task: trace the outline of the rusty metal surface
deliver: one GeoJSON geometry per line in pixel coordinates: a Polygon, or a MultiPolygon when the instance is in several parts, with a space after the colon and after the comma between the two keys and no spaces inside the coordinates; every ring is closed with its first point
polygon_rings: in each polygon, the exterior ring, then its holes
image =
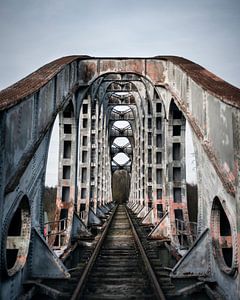
{"type": "Polygon", "coordinates": [[[201,66],[189,60],[182,57],[172,56],[158,56],[155,58],[165,59],[179,66],[183,70],[197,83],[205,89],[213,94],[224,102],[233,106],[240,108],[240,89],[230,84],[209,71],[201,66]]]}
{"type": "Polygon", "coordinates": [[[5,89],[0,92],[0,110],[8,108],[22,101],[18,101],[32,94],[38,90],[48,82],[68,64],[69,64],[77,59],[83,59],[88,57],[86,56],[66,56],[68,57],[63,57],[55,60],[45,65],[37,70],[26,77],[5,89]]]}
{"type": "MultiPolygon", "coordinates": [[[[59,113],[60,127],[59,181],[56,205],[58,211],[55,217],[69,219],[67,230],[69,240],[88,243],[79,236],[80,221],[91,224],[93,234],[98,232],[101,221],[95,214],[105,219],[98,206],[116,199],[111,192],[111,175],[108,169],[111,156],[105,151],[109,146],[109,131],[105,130],[117,120],[111,120],[110,111],[118,104],[128,104],[132,107],[133,120],[129,121],[136,136],[135,147],[132,151],[137,155],[134,164],[132,184],[132,193],[129,198],[133,209],[133,224],[140,217],[146,225],[135,226],[140,238],[144,243],[145,250],[160,283],[165,295],[171,297],[174,293],[175,286],[172,282],[167,268],[174,267],[166,249],[179,258],[191,244],[185,229],[189,227],[188,217],[184,168],[185,164],[185,117],[192,128],[199,178],[199,195],[207,195],[199,198],[198,234],[208,226],[214,197],[218,194],[232,214],[228,216],[234,232],[237,232],[235,218],[234,193],[238,196],[237,183],[237,167],[232,163],[239,147],[232,139],[238,139],[238,119],[234,116],[240,112],[231,105],[226,105],[218,98],[191,79],[190,75],[177,64],[163,58],[128,59],[94,58],[80,58],[76,56],[56,61],[42,68],[25,79],[24,97],[6,104],[6,110],[2,113],[3,153],[1,161],[2,191],[5,192],[2,208],[3,214],[4,241],[11,218],[4,218],[8,214],[8,203],[15,203],[15,193],[19,190],[28,192],[34,207],[31,216],[38,234],[34,232],[31,238],[31,249],[25,268],[30,271],[29,275],[23,271],[14,274],[14,279],[3,280],[0,298],[7,298],[7,294],[13,294],[17,297],[22,287],[22,283],[31,276],[52,278],[50,283],[46,279],[43,283],[53,289],[55,284],[63,292],[71,287],[70,297],[74,288],[73,282],[77,283],[80,276],[93,248],[87,249],[86,260],[78,253],[83,253],[81,249],[75,251],[73,264],[69,262],[65,263],[66,271],[57,257],[53,255],[51,245],[46,243],[42,234],[43,228],[43,210],[39,210],[43,180],[46,169],[48,145],[55,116],[59,113]],[[120,102],[108,103],[108,97],[118,89],[132,95],[134,102],[130,99],[124,103],[124,96],[120,102]],[[154,240],[147,240],[150,230],[160,221],[161,213],[169,212],[169,221],[164,220],[153,234],[154,240]],[[91,150],[85,159],[75,153],[76,145],[85,150],[91,150]],[[86,167],[92,184],[88,185],[81,171],[86,167]],[[72,216],[74,207],[80,216],[77,227],[72,216]],[[40,87],[35,91],[35,84],[29,90],[25,87],[34,79],[40,87]],[[80,178],[78,186],[75,169],[79,158],[80,178]],[[161,141],[154,143],[155,128],[161,141]],[[70,169],[70,175],[64,175],[63,165],[70,169]],[[69,195],[63,195],[62,187],[69,188],[69,195]],[[180,154],[173,145],[177,142],[182,149],[180,154]],[[162,258],[166,255],[168,261],[163,269],[162,258]],[[152,168],[156,153],[157,171],[152,168]],[[72,269],[71,278],[62,275],[72,269]],[[174,203],[176,191],[182,195],[174,203]],[[171,174],[166,183],[163,179],[167,173],[171,174]],[[80,127],[81,135],[77,138],[76,129],[80,127]],[[108,88],[112,81],[115,85],[110,92],[108,88]],[[138,182],[141,171],[145,179],[138,182]],[[65,141],[72,144],[64,150],[65,141]],[[176,221],[181,219],[181,212],[186,223],[176,221]],[[173,243],[163,249],[163,243],[173,243]],[[87,126],[83,125],[83,120],[88,118],[87,126]],[[91,223],[90,209],[95,221],[91,223]],[[157,235],[165,239],[156,241],[157,235]],[[78,117],[80,126],[75,127],[78,117]],[[141,170],[142,163],[148,167],[141,170]],[[64,131],[65,122],[69,128],[64,131]],[[142,65],[141,71],[136,67],[142,65]],[[176,224],[184,224],[181,228],[176,224]],[[103,63],[106,68],[101,70],[103,63]]],[[[198,249],[202,254],[202,261],[206,260],[210,275],[221,286],[230,287],[232,297],[236,298],[238,278],[224,272],[212,253],[214,249],[209,235],[209,251],[201,251],[205,246],[199,246],[189,261],[190,273],[199,260],[198,249]]],[[[232,255],[238,261],[236,239],[220,236],[219,241],[220,250],[229,248],[234,250],[232,255]]],[[[98,269],[98,276],[90,275],[87,286],[95,286],[97,276],[103,285],[97,287],[99,291],[105,292],[106,278],[102,278],[102,270],[98,269]]],[[[21,239],[9,237],[1,249],[14,250],[21,245],[21,239]]],[[[105,261],[98,259],[102,265],[110,264],[118,279],[119,275],[112,261],[119,263],[119,257],[109,257],[105,261]]],[[[59,246],[67,246],[68,242],[59,229],[59,246]]],[[[49,289],[43,288],[40,292],[48,294],[49,289]]],[[[123,259],[126,264],[131,257],[123,259]]],[[[192,288],[188,283],[188,292],[192,288]]],[[[111,291],[117,287],[110,286],[111,291]]],[[[4,256],[1,260],[5,264],[4,256]]],[[[93,269],[97,269],[95,263],[93,269]]]]}
{"type": "Polygon", "coordinates": [[[184,58],[175,56],[158,56],[151,58],[134,58],[120,57],[104,58],[92,57],[81,55],[76,55],[72,56],[68,56],[57,59],[45,65],[28,76],[0,92],[0,110],[6,109],[22,101],[21,100],[37,91],[49,81],[67,65],[74,61],[87,59],[89,60],[94,59],[129,60],[152,59],[167,60],[177,65],[191,77],[198,84],[219,98],[224,102],[235,107],[240,108],[240,88],[235,87],[218,77],[201,66],[184,58]]]}

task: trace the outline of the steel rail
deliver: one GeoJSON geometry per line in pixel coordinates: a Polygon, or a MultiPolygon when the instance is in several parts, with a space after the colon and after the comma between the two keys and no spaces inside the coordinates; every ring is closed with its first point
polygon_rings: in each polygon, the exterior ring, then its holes
{"type": "Polygon", "coordinates": [[[166,300],[166,299],[162,290],[160,286],[156,276],[153,270],[149,260],[147,256],[134,226],[131,219],[127,209],[125,205],[125,207],[126,213],[132,230],[133,234],[141,255],[146,269],[148,273],[148,275],[152,283],[154,288],[155,294],[158,300],[166,300]]]}
{"type": "Polygon", "coordinates": [[[87,277],[93,266],[98,255],[104,240],[108,230],[110,226],[114,215],[118,206],[119,205],[116,205],[112,214],[110,217],[108,222],[104,229],[102,234],[98,242],[97,243],[95,248],[86,266],[74,292],[70,300],[74,300],[81,299],[78,297],[80,297],[82,290],[83,287],[86,282],[87,277]]]}

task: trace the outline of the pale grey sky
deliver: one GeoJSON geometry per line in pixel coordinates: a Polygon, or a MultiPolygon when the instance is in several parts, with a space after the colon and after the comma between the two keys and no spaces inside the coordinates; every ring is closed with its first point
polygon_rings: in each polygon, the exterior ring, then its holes
{"type": "Polygon", "coordinates": [[[86,54],[96,56],[134,56],[175,55],[183,56],[200,64],[224,79],[235,85],[240,86],[240,0],[234,0],[163,0],[48,0],[0,0],[0,90],[20,79],[49,61],[62,56],[73,54],[86,54]]]}
{"type": "Polygon", "coordinates": [[[185,57],[198,63],[232,84],[240,87],[240,0],[138,0],[0,0],[0,90],[17,81],[47,63],[58,57],[75,54],[86,54],[94,56],[135,56],[176,55],[185,57]]]}

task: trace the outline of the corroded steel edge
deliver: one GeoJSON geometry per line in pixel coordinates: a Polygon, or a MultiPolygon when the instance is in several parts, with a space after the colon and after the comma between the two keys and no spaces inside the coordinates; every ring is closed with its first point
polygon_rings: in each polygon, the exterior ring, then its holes
{"type": "Polygon", "coordinates": [[[149,60],[166,60],[180,67],[185,73],[204,89],[206,90],[224,102],[235,107],[240,108],[240,89],[228,83],[207,70],[201,66],[193,62],[182,57],[172,56],[159,56],[146,58],[122,57],[92,57],[85,55],[75,55],[73,56],[68,56],[57,59],[43,66],[31,74],[0,92],[0,110],[3,110],[19,103],[32,94],[37,91],[46,84],[66,66],[71,64],[72,62],[86,60],[92,60],[96,59],[101,60],[105,60],[109,59],[114,60],[134,60],[132,59],[138,60],[142,59],[149,60]]]}

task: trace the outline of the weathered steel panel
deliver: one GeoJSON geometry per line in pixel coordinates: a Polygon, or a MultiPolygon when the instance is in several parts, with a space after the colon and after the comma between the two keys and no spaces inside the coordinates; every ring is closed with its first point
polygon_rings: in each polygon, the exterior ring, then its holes
{"type": "Polygon", "coordinates": [[[34,121],[34,106],[33,97],[30,98],[8,111],[6,121],[5,147],[6,149],[6,159],[5,163],[6,177],[7,178],[14,174],[16,168],[19,161],[22,157],[28,150],[31,146],[33,142],[34,121]]]}

